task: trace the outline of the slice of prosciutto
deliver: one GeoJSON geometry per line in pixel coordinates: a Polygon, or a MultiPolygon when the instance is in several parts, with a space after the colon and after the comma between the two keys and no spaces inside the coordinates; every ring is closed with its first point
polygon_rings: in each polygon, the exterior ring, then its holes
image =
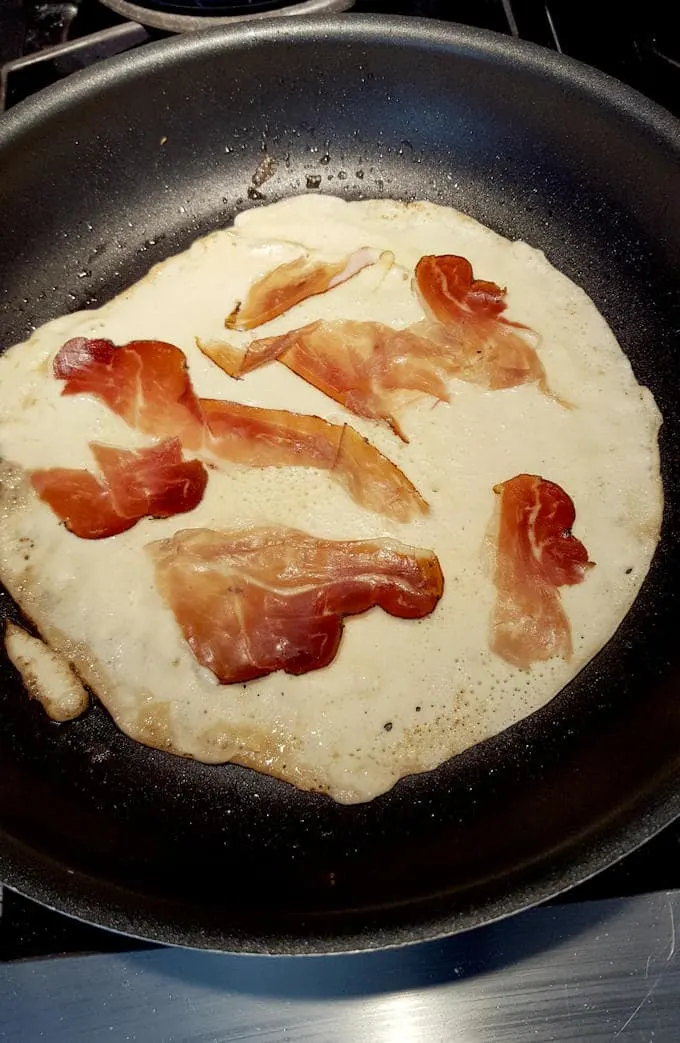
{"type": "Polygon", "coordinates": [[[574,504],[566,492],[558,485],[539,476],[521,474],[493,488],[500,500],[495,572],[496,600],[492,618],[491,647],[494,652],[515,666],[527,668],[534,662],[557,656],[568,660],[572,656],[571,625],[561,604],[559,586],[579,584],[591,566],[585,546],[570,532],[576,517],[574,504]]]}
{"type": "Polygon", "coordinates": [[[338,262],[313,261],[306,255],[280,265],[253,284],[249,289],[246,298],[237,304],[225,321],[226,329],[250,330],[275,318],[309,297],[322,294],[348,280],[364,268],[375,263],[380,256],[377,251],[364,247],[338,262]]]}
{"type": "MultiPolygon", "coordinates": [[[[439,328],[437,339],[451,338],[461,346],[461,378],[495,390],[536,382],[543,392],[548,392],[544,368],[536,352],[539,336],[527,326],[507,320],[502,314],[506,309],[506,291],[493,282],[475,279],[471,263],[464,257],[455,255],[426,255],[419,260],[415,272],[415,284],[424,309],[439,328]]],[[[434,332],[430,326],[429,336],[434,332]]]]}
{"type": "Polygon", "coordinates": [[[34,471],[30,476],[33,487],[40,498],[49,506],[70,532],[83,539],[100,539],[116,535],[132,527],[140,519],[123,516],[116,511],[111,492],[107,484],[85,469],[52,468],[34,471]]]}
{"type": "Polygon", "coordinates": [[[165,518],[193,510],[201,501],[207,482],[207,471],[199,460],[183,461],[180,440],[175,438],[144,449],[131,451],[94,443],[90,447],[101,473],[101,478],[85,469],[54,468],[32,471],[31,476],[32,485],[41,499],[46,502],[74,535],[87,539],[98,539],[112,536],[131,528],[143,517],[165,518]]]}
{"type": "Polygon", "coordinates": [[[341,320],[335,322],[317,321],[280,336],[253,341],[244,352],[222,342],[198,343],[200,350],[230,376],[238,378],[274,360],[278,360],[294,373],[356,415],[386,423],[402,440],[407,441],[394,412],[405,403],[405,395],[426,394],[448,402],[447,377],[457,375],[461,368],[454,351],[408,329],[396,330],[382,323],[341,320]]]}
{"type": "Polygon", "coordinates": [[[211,435],[209,447],[218,458],[253,466],[309,466],[329,471],[331,478],[344,487],[353,500],[367,509],[400,522],[407,522],[428,512],[428,504],[402,472],[349,425],[337,425],[313,415],[301,415],[218,400],[200,399],[211,435]]]}
{"type": "Polygon", "coordinates": [[[226,461],[254,467],[304,466],[327,470],[361,506],[401,522],[428,512],[428,505],[398,467],[346,425],[332,424],[318,417],[210,399],[199,399],[193,390],[184,353],[172,344],[155,341],[134,341],[119,347],[108,341],[77,338],[64,344],[54,360],[54,375],[65,381],[62,394],[93,393],[131,426],[157,437],[177,436],[185,448],[200,455],[210,463],[226,461]]]}
{"type": "Polygon", "coordinates": [[[147,546],[155,565],[157,587],[173,613],[198,663],[210,669],[222,684],[247,681],[280,670],[296,675],[326,666],[334,659],[342,636],[344,618],[378,606],[391,615],[407,619],[422,618],[432,612],[443,592],[443,576],[435,554],[385,539],[353,542],[323,540],[287,527],[261,527],[236,531],[184,530],[147,546]]]}
{"type": "Polygon", "coordinates": [[[545,372],[536,352],[537,335],[528,328],[502,318],[505,292],[493,283],[474,279],[471,265],[463,256],[424,256],[416,267],[416,286],[429,317],[405,329],[395,329],[380,322],[318,321],[278,336],[254,340],[244,351],[221,341],[198,343],[199,349],[229,375],[237,379],[276,359],[304,380],[357,415],[385,423],[403,440],[407,440],[394,413],[411,399],[424,394],[441,401],[449,401],[448,382],[455,377],[495,391],[533,382],[548,394],[545,372]]]}
{"type": "Polygon", "coordinates": [[[54,359],[53,370],[55,377],[64,381],[63,395],[88,393],[96,396],[132,427],[151,435],[162,437],[178,437],[185,448],[195,450],[202,446],[205,435],[204,417],[191,383],[185,355],[178,347],[165,342],[149,340],[133,341],[119,348],[111,340],[74,338],[63,345],[54,359]]]}

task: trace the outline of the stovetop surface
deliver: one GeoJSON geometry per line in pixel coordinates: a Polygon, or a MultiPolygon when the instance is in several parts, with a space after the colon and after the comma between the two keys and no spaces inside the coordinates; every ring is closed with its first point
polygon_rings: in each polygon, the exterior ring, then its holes
{"type": "MultiPolygon", "coordinates": [[[[349,13],[401,14],[442,19],[512,35],[549,47],[610,73],[680,115],[680,5],[652,0],[629,9],[614,0],[600,0],[596,5],[580,0],[355,0],[349,13]]],[[[49,83],[101,57],[168,34],[154,27],[136,36],[120,31],[127,20],[97,0],[4,0],[0,5],[0,65],[36,55],[48,48],[85,40],[94,33],[110,34],[94,46],[77,48],[10,72],[7,103],[8,107],[49,83]]],[[[292,0],[137,0],[140,6],[173,13],[200,12],[208,25],[211,14],[223,15],[230,10],[236,14],[261,13],[292,5],[292,0]]]]}
{"type": "MultiPolygon", "coordinates": [[[[621,3],[605,0],[595,4],[572,0],[356,0],[348,17],[354,13],[399,14],[442,19],[513,35],[562,52],[614,75],[680,116],[680,6],[656,0],[624,10],[621,3]]],[[[36,91],[101,58],[167,35],[163,30],[137,27],[95,0],[0,0],[0,66],[4,66],[5,107],[10,107],[36,91]]],[[[6,888],[0,890],[0,961],[68,953],[124,951],[146,945],[75,921],[46,909],[6,888]]],[[[680,888],[680,825],[676,824],[608,871],[556,900],[560,902],[610,898],[680,888]]],[[[203,0],[202,10],[240,13],[286,6],[284,0],[203,0]]],[[[154,9],[176,10],[190,6],[190,0],[152,0],[154,9]]]]}

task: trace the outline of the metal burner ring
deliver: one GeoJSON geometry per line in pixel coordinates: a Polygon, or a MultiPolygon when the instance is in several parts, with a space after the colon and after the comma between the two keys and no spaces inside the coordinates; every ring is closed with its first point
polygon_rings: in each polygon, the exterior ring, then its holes
{"type": "Polygon", "coordinates": [[[262,12],[215,16],[206,15],[200,16],[176,14],[145,7],[125,0],[100,0],[104,5],[126,18],[146,26],[172,32],[180,32],[204,29],[218,25],[226,25],[241,21],[258,20],[271,17],[336,13],[348,10],[353,6],[355,0],[300,0],[285,7],[262,12]]]}

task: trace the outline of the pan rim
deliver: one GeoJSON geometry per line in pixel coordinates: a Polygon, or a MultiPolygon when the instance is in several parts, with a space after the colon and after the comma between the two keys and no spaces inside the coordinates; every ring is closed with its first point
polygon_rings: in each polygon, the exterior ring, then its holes
{"type": "Polygon", "coordinates": [[[184,949],[243,956],[302,957],[338,956],[404,948],[425,942],[436,942],[503,921],[560,897],[574,887],[584,883],[652,839],[680,815],[680,790],[670,781],[662,797],[657,792],[641,806],[628,807],[625,820],[605,833],[598,829],[596,845],[574,861],[567,840],[546,873],[544,859],[534,862],[534,875],[524,876],[519,888],[506,876],[502,892],[462,912],[447,910],[446,895],[389,907],[372,914],[352,915],[353,929],[342,928],[346,912],[338,911],[295,924],[295,931],[276,922],[270,930],[253,929],[252,921],[232,922],[231,928],[217,927],[212,934],[203,926],[169,921],[165,902],[67,868],[40,854],[40,871],[34,870],[35,859],[20,855],[25,845],[0,833],[0,859],[3,865],[2,885],[48,909],[92,926],[138,941],[184,949]],[[135,897],[158,908],[159,920],[135,906],[135,897]],[[413,919],[394,916],[401,910],[413,910],[413,919]],[[46,862],[50,879],[46,887],[46,862]],[[326,927],[322,932],[315,921],[326,927]],[[631,845],[631,831],[636,834],[631,845]]]}
{"type": "Polygon", "coordinates": [[[282,46],[320,36],[368,44],[389,42],[417,48],[427,45],[469,57],[484,59],[494,58],[520,64],[529,71],[543,71],[566,86],[597,94],[609,105],[653,130],[672,147],[680,147],[680,121],[659,104],[612,76],[578,60],[536,44],[492,31],[439,20],[405,15],[343,14],[297,17],[286,19],[266,18],[258,22],[221,26],[151,42],[101,61],[37,92],[0,116],[0,149],[33,122],[52,117],[65,107],[83,98],[91,99],[97,89],[102,90],[125,75],[143,76],[159,64],[173,63],[175,56],[189,60],[197,56],[207,57],[223,49],[236,50],[271,44],[282,46]]]}
{"type": "Polygon", "coordinates": [[[1,884],[54,911],[116,934],[149,943],[234,955],[305,956],[338,955],[402,948],[422,942],[435,942],[498,922],[555,899],[636,851],[680,816],[680,775],[667,768],[631,799],[531,861],[519,864],[503,877],[486,876],[465,892],[466,906],[453,908],[458,890],[454,887],[430,895],[347,910],[341,908],[311,913],[297,923],[294,912],[269,922],[256,914],[239,921],[232,912],[214,927],[206,927],[206,913],[224,912],[211,906],[180,902],[121,885],[114,880],[72,868],[6,832],[0,832],[1,884]],[[497,885],[489,897],[484,893],[488,883],[497,885]],[[179,920],[173,909],[180,908],[179,920]]]}

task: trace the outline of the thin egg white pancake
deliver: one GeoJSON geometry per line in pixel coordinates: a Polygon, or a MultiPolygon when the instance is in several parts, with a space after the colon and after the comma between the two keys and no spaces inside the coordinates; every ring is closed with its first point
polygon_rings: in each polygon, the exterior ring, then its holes
{"type": "Polygon", "coordinates": [[[588,297],[525,242],[510,242],[456,211],[432,205],[303,196],[241,214],[233,229],[218,231],[151,270],[146,277],[104,307],[54,320],[0,357],[0,442],[3,526],[0,530],[0,577],[48,643],[72,662],[126,734],[148,745],[211,762],[236,761],[346,803],[370,800],[409,773],[424,771],[505,728],[547,703],[613,635],[640,588],[658,541],[663,506],[657,439],[661,419],[650,392],[637,384],[626,356],[588,297]],[[211,472],[205,496],[195,511],[163,520],[146,519],[117,537],[90,541],[72,536],[32,490],[25,472],[45,467],[93,467],[88,441],[129,448],[151,443],[90,395],[63,397],[50,365],[62,343],[74,336],[108,338],[119,344],[144,338],[170,341],[184,350],[198,395],[318,415],[356,428],[404,471],[432,507],[428,516],[403,525],[362,509],[325,472],[303,468],[250,469],[233,464],[211,472]],[[385,536],[437,552],[445,578],[444,595],[432,615],[420,621],[396,619],[377,609],[347,620],[339,652],[330,667],[295,677],[280,672],[244,684],[221,686],[194,659],[171,612],[156,590],[147,544],[186,528],[225,529],[274,524],[291,526],[322,538],[354,540],[385,536]],[[376,320],[402,328],[424,317],[410,280],[421,255],[462,254],[471,261],[476,276],[507,286],[508,316],[537,330],[549,387],[571,410],[530,384],[497,392],[452,380],[450,404],[418,401],[399,416],[409,444],[378,424],[355,417],[276,362],[234,382],[200,353],[194,339],[246,343],[320,319],[376,320]],[[578,586],[560,588],[575,652],[569,663],[557,658],[522,672],[491,653],[487,642],[495,592],[484,542],[494,507],[493,486],[523,472],[541,475],[564,487],[576,506],[575,532],[596,564],[578,586]],[[372,265],[330,292],[309,299],[250,334],[225,332],[224,320],[256,279],[307,250],[333,261],[363,247],[392,252],[396,263],[372,265]]]}

